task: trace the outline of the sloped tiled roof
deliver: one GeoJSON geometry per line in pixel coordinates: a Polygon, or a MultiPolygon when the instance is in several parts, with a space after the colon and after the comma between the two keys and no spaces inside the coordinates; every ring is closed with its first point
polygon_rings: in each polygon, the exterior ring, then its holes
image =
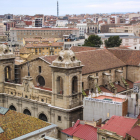
{"type": "Polygon", "coordinates": [[[20,53],[26,54],[30,54],[31,53],[30,50],[29,51],[26,47],[23,47],[20,49],[20,53]]]}
{"type": "Polygon", "coordinates": [[[115,88],[117,88],[117,91],[118,93],[126,90],[125,88],[118,84],[116,84],[114,83],[115,88]]]}
{"type": "Polygon", "coordinates": [[[16,112],[17,111],[10,110],[4,115],[0,115],[0,127],[2,128],[4,132],[0,134],[0,139],[3,140],[10,140],[17,137],[21,136],[34,131],[48,126],[51,124],[47,123],[46,122],[36,118],[32,117],[31,116],[16,112]]]}
{"type": "Polygon", "coordinates": [[[73,134],[73,136],[86,140],[97,140],[97,128],[93,127],[94,126],[86,125],[87,124],[83,125],[73,134]]]}
{"type": "Polygon", "coordinates": [[[80,119],[79,121],[78,119],[74,126],[67,129],[62,130],[61,132],[68,135],[73,136],[86,140],[97,140],[97,128],[94,127],[86,124],[83,125],[78,123],[80,123],[80,119]]]}
{"type": "Polygon", "coordinates": [[[81,46],[73,46],[69,49],[72,50],[74,52],[78,52],[92,50],[96,50],[96,48],[94,47],[89,47],[83,46],[85,47],[81,46]]]}
{"type": "Polygon", "coordinates": [[[121,48],[121,50],[117,49],[108,49],[109,51],[122,61],[127,65],[139,66],[138,65],[140,64],[140,51],[138,50],[128,50],[130,49],[126,50],[122,50],[121,48]]]}
{"type": "MultiPolygon", "coordinates": [[[[77,59],[81,61],[84,66],[82,69],[82,74],[92,73],[98,71],[114,68],[118,67],[125,66],[125,63],[120,60],[106,49],[99,49],[97,50],[93,50],[78,52],[75,53],[77,59]]],[[[49,62],[50,63],[55,60],[58,56],[56,55],[54,56],[45,56],[41,58],[44,59],[44,60],[49,62]]]]}
{"type": "Polygon", "coordinates": [[[132,82],[128,80],[125,81],[128,83],[129,87],[129,89],[132,89],[133,87],[133,82],[132,82]]]}
{"type": "Polygon", "coordinates": [[[126,134],[128,134],[134,138],[138,140],[140,140],[140,126],[137,126],[133,128],[126,134]]]}
{"type": "Polygon", "coordinates": [[[83,52],[75,53],[76,54],[76,58],[79,59],[84,66],[82,69],[82,74],[92,73],[98,71],[110,69],[120,67],[125,66],[125,63],[120,60],[106,49],[98,49],[96,50],[92,50],[83,52]]]}
{"type": "Polygon", "coordinates": [[[112,116],[106,124],[102,127],[100,128],[103,129],[107,130],[113,132],[114,132],[119,135],[124,137],[125,138],[127,132],[129,132],[133,126],[134,126],[138,119],[127,118],[122,116],[112,116]]]}

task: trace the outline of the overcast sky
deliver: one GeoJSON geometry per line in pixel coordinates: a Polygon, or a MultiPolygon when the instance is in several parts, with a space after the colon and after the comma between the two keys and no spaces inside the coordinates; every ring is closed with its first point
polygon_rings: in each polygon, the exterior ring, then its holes
{"type": "MultiPolygon", "coordinates": [[[[72,14],[83,14],[90,13],[88,14],[99,13],[103,13],[122,12],[136,12],[140,11],[140,0],[59,0],[59,15],[72,14]]],[[[57,0],[0,0],[0,15],[9,13],[17,15],[18,14],[19,14],[26,15],[24,14],[32,15],[37,14],[52,15],[56,15],[57,13],[57,0]]]]}

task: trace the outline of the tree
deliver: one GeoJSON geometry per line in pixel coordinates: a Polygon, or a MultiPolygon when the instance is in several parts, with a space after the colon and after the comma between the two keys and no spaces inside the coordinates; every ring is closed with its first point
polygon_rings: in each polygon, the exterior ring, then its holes
{"type": "Polygon", "coordinates": [[[105,39],[105,46],[108,48],[115,47],[119,47],[121,45],[122,41],[122,38],[121,40],[119,36],[113,36],[109,37],[106,41],[105,39]]]}
{"type": "Polygon", "coordinates": [[[102,38],[97,35],[91,35],[87,38],[89,39],[86,39],[83,46],[97,47],[99,47],[103,44],[101,40],[101,39],[102,38]]]}

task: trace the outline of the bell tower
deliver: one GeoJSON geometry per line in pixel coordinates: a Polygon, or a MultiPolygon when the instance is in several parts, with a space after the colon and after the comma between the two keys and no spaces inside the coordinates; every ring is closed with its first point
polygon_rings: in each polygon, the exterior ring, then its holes
{"type": "Polygon", "coordinates": [[[4,82],[13,82],[15,78],[14,77],[14,62],[15,58],[14,54],[13,54],[11,49],[8,49],[10,48],[3,44],[1,45],[0,46],[0,75],[1,73],[0,80],[0,93],[4,92],[4,82]]]}
{"type": "Polygon", "coordinates": [[[54,106],[60,107],[66,109],[71,109],[75,107],[80,106],[82,103],[82,69],[83,65],[81,65],[81,61],[77,60],[75,55],[73,51],[69,50],[64,50],[60,52],[58,57],[53,61],[51,66],[52,70],[52,100],[51,105],[54,106]]]}

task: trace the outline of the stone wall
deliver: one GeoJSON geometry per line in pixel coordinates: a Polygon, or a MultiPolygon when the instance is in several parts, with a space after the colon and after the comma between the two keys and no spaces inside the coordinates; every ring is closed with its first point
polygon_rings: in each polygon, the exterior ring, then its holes
{"type": "MultiPolygon", "coordinates": [[[[30,71],[30,75],[31,75],[33,79],[33,83],[36,87],[37,85],[37,78],[39,75],[42,76],[45,80],[45,86],[43,87],[52,88],[52,72],[50,67],[49,65],[51,64],[49,64],[44,61],[40,59],[36,59],[34,60],[29,62],[30,66],[29,71],[30,71]],[[41,66],[41,73],[39,73],[39,66],[41,66]]],[[[21,73],[20,77],[24,77],[28,75],[28,68],[26,63],[21,65],[20,66],[20,75],[21,73]]],[[[21,79],[21,84],[23,80],[24,79],[21,79]]]]}

